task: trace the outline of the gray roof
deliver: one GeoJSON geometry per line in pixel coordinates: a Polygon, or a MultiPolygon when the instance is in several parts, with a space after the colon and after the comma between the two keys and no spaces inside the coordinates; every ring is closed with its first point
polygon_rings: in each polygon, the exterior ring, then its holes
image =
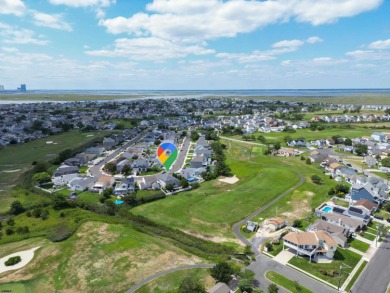
{"type": "Polygon", "coordinates": [[[208,292],[211,293],[228,293],[230,292],[230,288],[224,283],[220,282],[218,283],[211,288],[210,288],[208,292]]]}

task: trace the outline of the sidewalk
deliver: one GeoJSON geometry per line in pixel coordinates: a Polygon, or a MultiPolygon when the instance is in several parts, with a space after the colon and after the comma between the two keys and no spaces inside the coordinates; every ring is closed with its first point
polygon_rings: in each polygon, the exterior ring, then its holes
{"type": "Polygon", "coordinates": [[[358,235],[356,237],[357,241],[358,240],[366,243],[371,245],[373,242],[374,241],[371,241],[365,238],[358,235]]]}
{"type": "Polygon", "coordinates": [[[363,263],[365,261],[366,261],[365,257],[362,257],[358,263],[349,275],[339,290],[343,292],[349,283],[356,273],[357,271],[363,263]]]}

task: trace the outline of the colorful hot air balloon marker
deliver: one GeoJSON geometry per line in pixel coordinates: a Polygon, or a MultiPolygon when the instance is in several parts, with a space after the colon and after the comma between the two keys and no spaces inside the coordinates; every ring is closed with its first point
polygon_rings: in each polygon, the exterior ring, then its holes
{"type": "Polygon", "coordinates": [[[178,154],[178,151],[176,146],[172,143],[168,142],[161,143],[157,150],[157,156],[161,163],[166,169],[168,172],[171,167],[177,158],[178,154]]]}

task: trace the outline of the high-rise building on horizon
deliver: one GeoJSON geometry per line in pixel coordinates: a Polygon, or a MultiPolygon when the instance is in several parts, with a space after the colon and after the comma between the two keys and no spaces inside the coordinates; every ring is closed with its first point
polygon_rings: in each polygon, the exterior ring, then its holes
{"type": "Polygon", "coordinates": [[[21,85],[17,90],[21,92],[26,92],[27,91],[26,84],[21,84],[21,85]]]}

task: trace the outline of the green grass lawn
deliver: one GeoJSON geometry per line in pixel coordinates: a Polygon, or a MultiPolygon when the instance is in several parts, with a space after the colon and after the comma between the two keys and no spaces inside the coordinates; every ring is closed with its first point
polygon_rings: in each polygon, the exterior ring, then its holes
{"type": "MultiPolygon", "coordinates": [[[[117,224],[110,224],[99,222],[87,222],[82,225],[73,236],[63,242],[55,243],[37,238],[28,241],[28,245],[23,245],[24,249],[32,247],[41,246],[33,260],[28,266],[18,272],[23,275],[23,281],[18,282],[18,286],[24,286],[26,292],[95,292],[99,293],[110,292],[123,292],[142,280],[160,271],[186,264],[203,262],[202,260],[177,248],[168,242],[155,237],[138,232],[127,225],[117,224]]],[[[13,251],[19,246],[19,242],[0,246],[0,251],[13,251]]],[[[1,282],[5,283],[15,279],[14,272],[2,274],[1,282]]],[[[3,284],[1,288],[7,288],[8,284],[3,284]]]]}
{"type": "MultiPolygon", "coordinates": [[[[280,132],[264,133],[258,132],[254,133],[255,137],[262,135],[267,141],[267,143],[272,143],[278,141],[284,143],[284,137],[289,136],[293,139],[295,139],[303,137],[308,142],[312,140],[321,139],[325,139],[333,136],[342,134],[343,136],[353,138],[369,135],[373,132],[375,132],[375,130],[357,126],[352,126],[353,128],[349,129],[339,128],[334,125],[330,124],[326,126],[329,127],[321,131],[313,131],[309,129],[297,129],[295,133],[284,132],[280,132]]],[[[242,141],[242,136],[237,135],[231,137],[242,141]]]]}
{"type": "Polygon", "coordinates": [[[190,270],[186,270],[174,272],[167,275],[154,280],[143,286],[134,292],[139,293],[156,293],[169,292],[174,293],[178,292],[178,289],[182,280],[188,276],[190,276],[198,280],[207,288],[208,288],[214,285],[215,281],[210,275],[208,269],[192,269],[190,270]]]}
{"type": "Polygon", "coordinates": [[[334,198],[333,201],[335,204],[343,207],[349,207],[349,202],[336,198],[334,198]]]}
{"type": "Polygon", "coordinates": [[[354,239],[350,242],[349,243],[350,247],[354,248],[362,252],[366,252],[370,246],[370,245],[366,243],[356,239],[354,239]]]}
{"type": "Polygon", "coordinates": [[[367,239],[371,241],[375,240],[375,237],[377,236],[371,234],[376,234],[374,233],[370,234],[371,232],[372,231],[367,231],[366,233],[365,231],[363,235],[361,235],[362,237],[367,239]],[[368,232],[370,233],[367,233],[368,232]]]}
{"type": "Polygon", "coordinates": [[[389,177],[388,173],[380,172],[379,172],[374,171],[370,172],[378,176],[387,180],[389,179],[389,177]]]}
{"type": "Polygon", "coordinates": [[[357,280],[364,269],[368,263],[367,261],[363,261],[363,262],[350,281],[345,289],[345,291],[349,292],[353,285],[357,280]]]}
{"type": "Polygon", "coordinates": [[[85,174],[89,167],[87,166],[81,166],[83,167],[79,167],[79,173],[81,174],[85,174]]]}
{"type": "Polygon", "coordinates": [[[20,175],[31,168],[33,161],[47,161],[57,156],[62,151],[66,149],[73,149],[90,141],[108,134],[110,132],[104,132],[84,133],[77,131],[71,131],[64,133],[51,136],[26,143],[8,146],[0,150],[0,171],[1,175],[0,180],[0,200],[2,203],[0,206],[0,213],[6,211],[13,200],[10,194],[10,190],[17,182],[20,175]],[[52,141],[52,144],[47,144],[46,141],[52,141]]]}
{"type": "Polygon", "coordinates": [[[26,291],[24,285],[23,285],[19,283],[10,283],[8,284],[0,284],[0,292],[20,293],[25,293],[26,291]]]}
{"type": "Polygon", "coordinates": [[[266,278],[278,285],[293,293],[314,293],[314,292],[302,286],[297,282],[287,278],[284,276],[276,272],[272,271],[267,271],[266,274],[266,278]]]}
{"type": "Polygon", "coordinates": [[[326,264],[309,262],[307,258],[293,257],[289,262],[289,264],[293,265],[330,283],[337,286],[339,281],[339,275],[340,265],[343,263],[347,265],[352,268],[345,267],[344,272],[341,278],[341,285],[347,279],[348,275],[346,272],[351,272],[360,260],[361,256],[353,252],[344,249],[338,248],[335,254],[334,260],[330,264],[326,264]],[[320,270],[323,270],[329,273],[333,273],[334,271],[334,276],[327,276],[321,273],[320,270]]]}
{"type": "Polygon", "coordinates": [[[280,241],[279,244],[273,244],[272,246],[272,250],[267,252],[268,253],[274,256],[278,255],[283,249],[283,241],[280,241]]]}

